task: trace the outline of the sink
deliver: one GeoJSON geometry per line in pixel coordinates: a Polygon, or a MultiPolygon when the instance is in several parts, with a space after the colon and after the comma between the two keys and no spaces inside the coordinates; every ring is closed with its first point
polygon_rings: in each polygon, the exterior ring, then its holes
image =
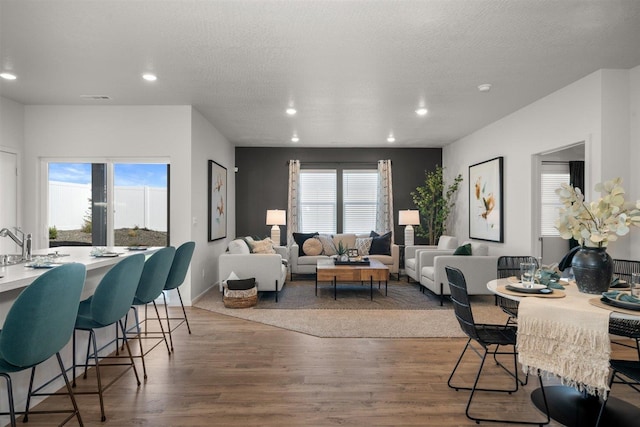
{"type": "Polygon", "coordinates": [[[22,256],[21,254],[0,254],[0,265],[12,265],[21,263],[25,261],[22,256]]]}

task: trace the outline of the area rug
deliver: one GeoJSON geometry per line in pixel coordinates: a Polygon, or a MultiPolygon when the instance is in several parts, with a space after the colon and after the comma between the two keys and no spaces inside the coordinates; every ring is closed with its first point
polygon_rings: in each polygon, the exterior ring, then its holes
{"type": "MultiPolygon", "coordinates": [[[[338,288],[337,302],[340,308],[324,308],[333,304],[333,288],[328,293],[328,284],[324,285],[326,292],[319,292],[316,299],[313,281],[297,281],[286,284],[284,289],[291,288],[279,296],[279,302],[275,303],[272,293],[264,293],[255,307],[242,309],[231,309],[224,307],[219,291],[216,286],[194,303],[194,307],[234,317],[320,337],[369,338],[400,338],[459,337],[464,336],[455,317],[451,303],[447,301],[443,307],[439,307],[438,299],[432,294],[420,292],[418,286],[414,284],[409,285],[401,290],[416,299],[405,309],[397,304],[405,298],[385,297],[383,288],[379,291],[374,289],[373,305],[369,298],[369,286],[365,290],[366,298],[361,294],[363,289],[338,288]],[[309,292],[318,303],[310,305],[309,298],[302,297],[300,301],[307,304],[306,308],[292,307],[297,292],[309,292]],[[370,304],[365,308],[361,308],[366,302],[370,304]],[[286,304],[288,293],[291,300],[286,304]],[[410,287],[415,288],[412,293],[410,287]]],[[[494,299],[490,296],[472,296],[472,308],[477,322],[503,324],[507,317],[500,309],[493,304],[494,299]]],[[[400,281],[389,282],[389,297],[393,286],[398,291],[402,285],[400,281]]]]}

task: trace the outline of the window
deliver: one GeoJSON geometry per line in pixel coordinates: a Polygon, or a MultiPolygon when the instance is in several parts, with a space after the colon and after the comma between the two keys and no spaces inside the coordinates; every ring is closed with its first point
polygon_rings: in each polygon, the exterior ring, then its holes
{"type": "Polygon", "coordinates": [[[541,183],[541,235],[546,237],[559,236],[559,232],[555,227],[555,222],[558,217],[558,209],[563,206],[554,190],[558,188],[564,183],[569,184],[569,167],[568,163],[542,163],[541,183]]]}
{"type": "Polygon", "coordinates": [[[377,171],[365,170],[345,170],[343,173],[343,228],[344,232],[353,233],[368,233],[372,230],[375,230],[377,199],[377,182],[378,176],[377,171]]]}
{"type": "Polygon", "coordinates": [[[50,162],[48,166],[48,182],[49,194],[48,213],[49,243],[50,247],[64,245],[123,246],[143,245],[148,246],[166,246],[168,242],[168,213],[169,199],[168,188],[169,164],[139,163],[64,163],[50,162]]]}
{"type": "Polygon", "coordinates": [[[331,234],[336,233],[337,227],[337,170],[303,170],[300,174],[300,187],[299,191],[300,197],[300,212],[299,227],[302,232],[315,232],[331,234]]]}
{"type": "Polygon", "coordinates": [[[377,198],[377,170],[365,169],[302,169],[300,175],[300,209],[299,228],[301,232],[315,232],[333,234],[342,232],[349,233],[367,233],[375,229],[377,198]]]}

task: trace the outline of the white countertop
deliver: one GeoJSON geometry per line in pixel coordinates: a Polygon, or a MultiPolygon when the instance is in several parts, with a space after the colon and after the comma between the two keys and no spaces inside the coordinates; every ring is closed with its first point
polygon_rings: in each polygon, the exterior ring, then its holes
{"type": "MultiPolygon", "coordinates": [[[[121,255],[114,257],[97,257],[90,255],[94,247],[86,246],[69,246],[65,247],[50,248],[43,250],[34,251],[33,255],[45,255],[55,253],[69,255],[67,256],[59,256],[53,260],[57,263],[70,263],[75,262],[84,264],[88,271],[116,264],[122,258],[134,254],[141,253],[149,255],[162,248],[160,247],[150,247],[146,250],[128,250],[127,247],[106,247],[106,251],[119,253],[121,255]]],[[[8,266],[0,266],[0,287],[0,293],[22,288],[32,283],[34,279],[44,273],[48,269],[38,269],[25,266],[25,263],[8,266]]]]}

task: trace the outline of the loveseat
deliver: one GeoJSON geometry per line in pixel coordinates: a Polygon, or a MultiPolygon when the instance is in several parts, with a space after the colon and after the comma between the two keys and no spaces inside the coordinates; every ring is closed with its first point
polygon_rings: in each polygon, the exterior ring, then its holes
{"type": "Polygon", "coordinates": [[[487,288],[487,282],[497,278],[497,264],[498,256],[489,256],[487,244],[472,242],[467,242],[462,246],[469,245],[471,249],[471,255],[439,255],[434,257],[427,251],[421,251],[419,255],[422,266],[420,276],[420,284],[427,289],[440,296],[440,304],[443,305],[444,297],[450,295],[449,287],[445,267],[449,266],[459,268],[465,276],[469,295],[488,295],[492,294],[487,288]]]}
{"type": "Polygon", "coordinates": [[[391,233],[381,235],[373,232],[369,234],[344,233],[332,235],[315,233],[294,233],[294,242],[289,249],[289,263],[292,281],[295,274],[315,274],[318,259],[325,259],[336,254],[336,250],[341,242],[343,247],[353,249],[358,249],[360,255],[378,260],[389,268],[390,274],[399,274],[399,260],[400,256],[399,246],[391,242],[391,233]],[[310,243],[306,242],[313,239],[310,243]]]}
{"type": "Polygon", "coordinates": [[[451,255],[458,246],[458,241],[454,236],[441,235],[438,241],[438,245],[421,245],[405,246],[405,272],[407,275],[407,283],[412,279],[417,282],[420,282],[421,267],[428,265],[420,263],[426,262],[430,265],[433,265],[433,257],[441,255],[451,255]],[[431,256],[422,258],[418,256],[421,251],[428,251],[431,256]]]}
{"type": "Polygon", "coordinates": [[[278,293],[284,286],[287,275],[287,261],[288,256],[286,247],[273,245],[270,240],[256,241],[250,238],[238,238],[229,243],[227,252],[219,256],[218,262],[219,284],[221,292],[223,292],[224,282],[234,273],[240,279],[256,278],[257,291],[275,291],[276,302],[278,298],[278,293]]]}

